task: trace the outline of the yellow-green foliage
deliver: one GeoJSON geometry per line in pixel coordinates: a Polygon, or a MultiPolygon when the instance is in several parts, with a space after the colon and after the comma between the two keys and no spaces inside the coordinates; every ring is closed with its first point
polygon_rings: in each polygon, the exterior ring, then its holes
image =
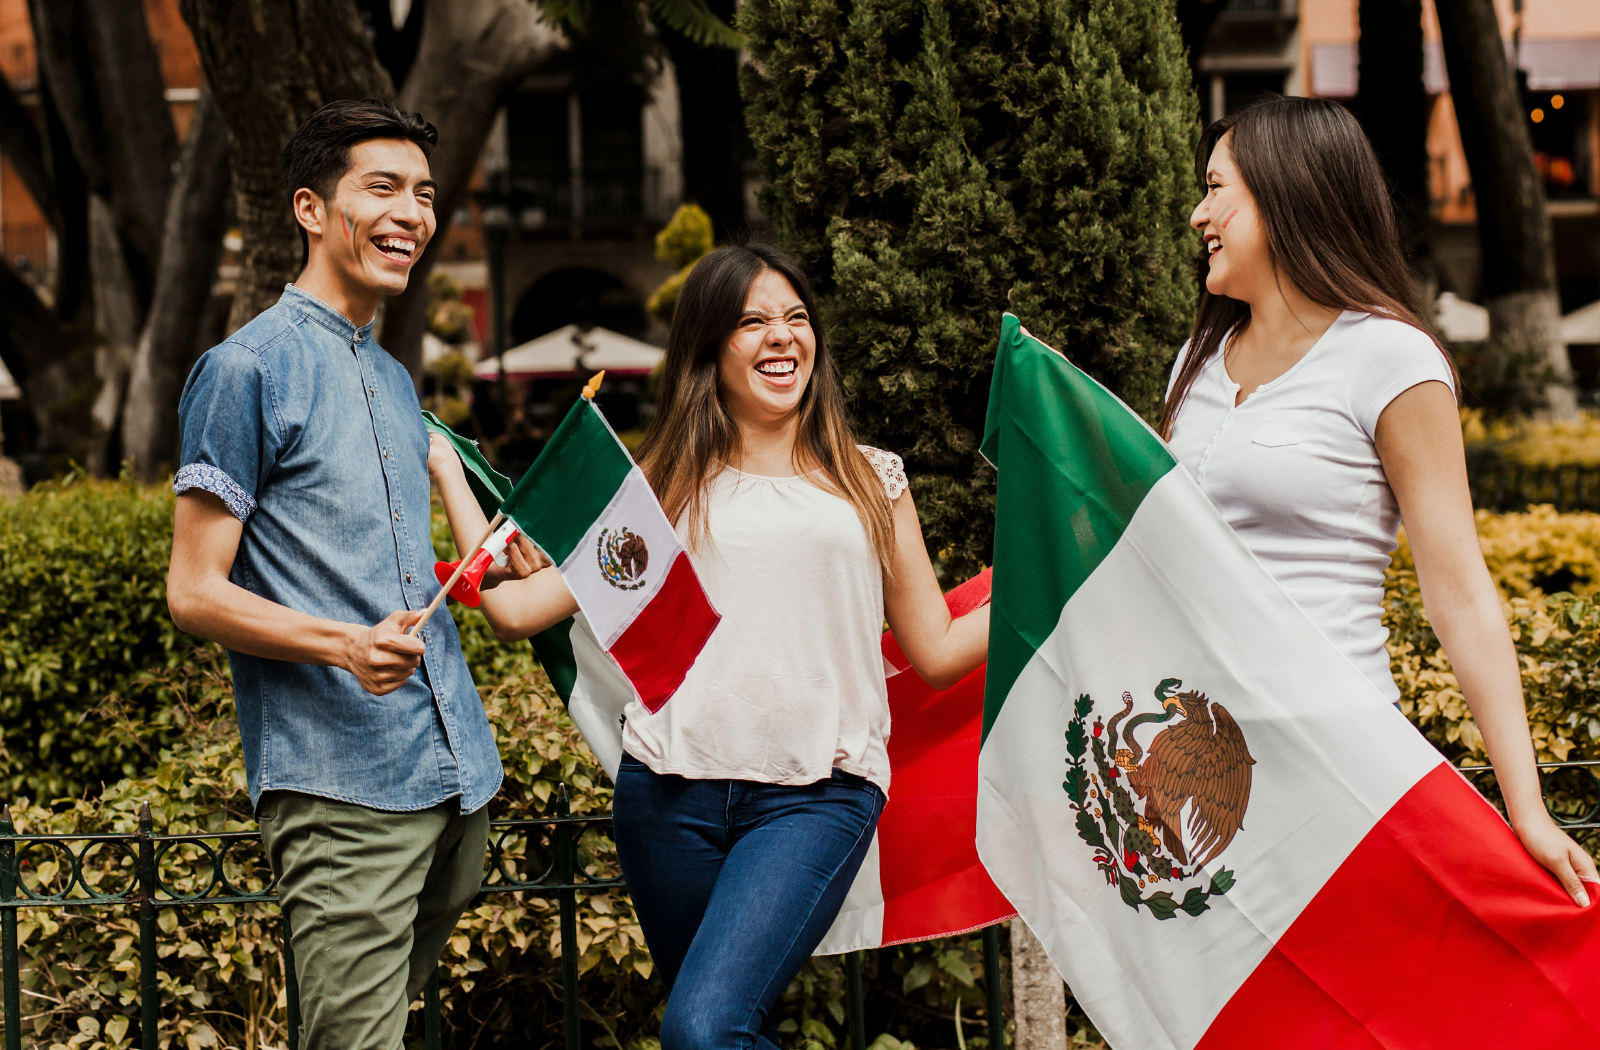
{"type": "MultiPolygon", "coordinates": [[[[180,744],[155,754],[150,775],[119,781],[94,802],[81,800],[54,810],[22,800],[12,807],[19,832],[64,834],[136,831],[138,808],[148,801],[158,834],[254,831],[225,660],[216,646],[202,646],[177,668],[148,675],[146,686],[161,693],[180,744]]],[[[279,912],[271,905],[216,906],[160,911],[161,1046],[165,1047],[286,1046],[279,912]]],[[[134,917],[128,908],[23,911],[19,925],[28,1045],[63,1050],[119,1050],[130,1045],[130,1023],[136,1021],[140,966],[134,917]]],[[[463,917],[441,958],[445,1011],[465,1030],[559,1030],[559,961],[562,951],[556,905],[550,900],[506,894],[486,897],[463,917]]],[[[573,813],[609,812],[611,791],[541,671],[531,671],[482,692],[506,768],[506,785],[493,804],[495,819],[534,817],[553,813],[555,785],[563,781],[573,788],[573,813]]],[[[613,1033],[624,1047],[636,1042],[660,997],[643,937],[626,895],[580,897],[578,956],[591,1034],[613,1033]]],[[[177,892],[195,892],[210,869],[200,849],[188,847],[170,853],[160,872],[165,883],[177,892]]],[[[132,860],[125,852],[96,848],[86,865],[91,885],[106,888],[128,885],[132,860]]],[[[27,853],[23,879],[36,891],[58,890],[67,863],[59,853],[37,850],[27,853]]],[[[580,863],[595,878],[618,875],[614,848],[608,837],[592,831],[580,840],[580,863]]],[[[230,853],[228,877],[242,889],[261,890],[270,878],[258,847],[230,853]]],[[[93,713],[105,736],[138,740],[143,726],[137,713],[114,699],[93,713]]],[[[543,870],[549,857],[537,842],[532,865],[524,835],[503,840],[507,871],[543,870]]]]}
{"type": "MultiPolygon", "coordinates": [[[[1520,513],[1495,514],[1479,510],[1476,515],[1480,545],[1488,568],[1506,598],[1528,597],[1565,591],[1587,598],[1600,586],[1600,514],[1579,512],[1563,514],[1544,504],[1520,513]]],[[[1403,530],[1393,564],[1396,569],[1415,569],[1409,547],[1403,530]]]]}
{"type": "MultiPolygon", "coordinates": [[[[1600,577],[1595,545],[1600,539],[1600,514],[1559,514],[1546,505],[1522,514],[1477,514],[1480,540],[1491,575],[1496,579],[1519,656],[1532,733],[1541,761],[1600,758],[1600,608],[1591,600],[1600,577]]],[[[1423,609],[1411,552],[1403,534],[1387,581],[1385,622],[1391,629],[1389,650],[1403,710],[1452,759],[1486,762],[1482,738],[1467,708],[1448,658],[1440,647],[1423,609]]]]}
{"type": "Polygon", "coordinates": [[[1600,465],[1600,414],[1586,409],[1577,420],[1563,422],[1538,420],[1522,417],[1487,419],[1481,409],[1462,409],[1463,437],[1470,453],[1498,458],[1528,466],[1600,465]]]}
{"type": "Polygon", "coordinates": [[[692,202],[680,206],[669,221],[657,235],[655,241],[655,254],[658,259],[678,269],[691,266],[714,248],[713,224],[707,212],[692,202]]]}
{"type": "Polygon", "coordinates": [[[672,218],[656,237],[656,257],[678,269],[651,296],[647,303],[647,310],[664,324],[670,324],[677,297],[684,281],[696,263],[714,248],[713,226],[709,215],[696,204],[687,203],[680,206],[672,218]]]}

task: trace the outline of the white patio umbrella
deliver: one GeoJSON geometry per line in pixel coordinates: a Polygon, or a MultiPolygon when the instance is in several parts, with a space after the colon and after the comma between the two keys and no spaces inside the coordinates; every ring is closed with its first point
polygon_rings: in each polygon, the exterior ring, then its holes
{"type": "MultiPolygon", "coordinates": [[[[540,378],[556,378],[604,370],[614,374],[647,374],[663,359],[664,351],[657,347],[600,327],[583,330],[575,325],[567,325],[507,351],[505,357],[506,378],[513,380],[540,378]]],[[[479,379],[492,380],[499,378],[500,358],[487,358],[474,366],[474,373],[479,379]]]]}
{"type": "Polygon", "coordinates": [[[1566,344],[1600,344],[1600,299],[1563,316],[1561,324],[1561,339],[1566,344]]]}

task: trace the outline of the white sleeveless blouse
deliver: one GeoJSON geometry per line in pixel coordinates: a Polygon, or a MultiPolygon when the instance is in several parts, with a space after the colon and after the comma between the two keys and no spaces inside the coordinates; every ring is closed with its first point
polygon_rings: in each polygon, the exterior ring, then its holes
{"type": "MultiPolygon", "coordinates": [[[[677,692],[653,715],[638,700],[626,707],[623,743],[627,752],[657,773],[697,779],[735,779],[785,785],[805,785],[828,778],[835,767],[868,779],[887,794],[891,777],[886,747],[890,718],[880,641],[884,620],[882,570],[853,505],[802,476],[778,478],[747,474],[728,467],[712,481],[708,495],[708,529],[690,559],[721,621],[677,692]]],[[[908,485],[899,456],[862,446],[893,501],[908,485]]],[[[679,536],[688,547],[687,523],[679,523],[679,536]]]]}

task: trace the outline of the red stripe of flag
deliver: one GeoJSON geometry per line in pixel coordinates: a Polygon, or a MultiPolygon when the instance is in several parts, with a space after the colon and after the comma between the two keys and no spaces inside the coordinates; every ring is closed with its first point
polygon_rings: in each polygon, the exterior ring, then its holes
{"type": "MultiPolygon", "coordinates": [[[[1016,912],[987,874],[976,851],[977,768],[981,737],[985,668],[979,668],[949,690],[936,691],[913,671],[891,634],[885,631],[881,644],[886,661],[903,671],[888,680],[892,728],[888,748],[893,777],[891,795],[878,824],[881,887],[884,903],[883,945],[961,933],[1010,918],[1016,912]]],[[[953,616],[961,616],[989,598],[991,573],[987,570],[945,595],[953,616]]]]}
{"type": "Polygon", "coordinates": [[[679,550],[660,589],[608,650],[632,683],[645,707],[653,714],[661,708],[681,684],[720,619],[704,591],[685,553],[679,550]]]}
{"type": "Polygon", "coordinates": [[[1526,851],[1499,815],[1450,766],[1442,764],[1421,779],[1366,835],[1215,1019],[1195,1050],[1387,1050],[1600,1046],[1600,903],[1581,910],[1526,851]]]}

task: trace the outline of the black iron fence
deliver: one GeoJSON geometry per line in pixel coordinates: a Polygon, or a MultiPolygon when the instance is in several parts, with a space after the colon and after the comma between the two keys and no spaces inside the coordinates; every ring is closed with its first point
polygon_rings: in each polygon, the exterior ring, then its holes
{"type": "MultiPolygon", "coordinates": [[[[23,1019],[18,936],[18,911],[35,908],[128,907],[136,913],[139,956],[139,1048],[158,1050],[159,968],[157,948],[160,910],[180,907],[277,903],[273,884],[251,890],[239,873],[249,864],[242,853],[261,850],[258,832],[156,835],[147,804],[134,834],[16,834],[8,807],[0,810],[0,957],[6,1050],[22,1050],[23,1019]],[[192,871],[197,858],[202,870],[196,889],[176,889],[165,873],[173,864],[192,871]],[[49,889],[40,881],[30,886],[25,874],[46,869],[56,872],[49,889]]],[[[516,893],[558,898],[564,1050],[580,1050],[577,896],[623,889],[622,878],[592,878],[581,863],[580,841],[590,829],[610,830],[610,816],[572,815],[564,784],[556,794],[556,816],[545,819],[498,821],[491,825],[487,871],[479,896],[516,893]]],[[[990,1047],[1003,1050],[1003,1010],[1000,996],[998,927],[990,927],[983,936],[990,1047]]],[[[846,956],[847,1017],[851,1050],[866,1050],[861,951],[846,956]]],[[[289,1050],[298,1050],[299,998],[287,921],[282,922],[280,943],[285,973],[289,1050]]],[[[437,971],[423,990],[424,1039],[427,1050],[442,1048],[442,1021],[437,971]]]]}
{"type": "MultiPolygon", "coordinates": [[[[154,835],[147,804],[134,834],[64,835],[16,834],[8,808],[0,811],[0,958],[5,1020],[5,1050],[23,1050],[18,924],[18,911],[28,908],[130,907],[136,910],[139,953],[140,1050],[158,1050],[158,911],[168,908],[277,902],[272,884],[255,891],[239,884],[237,851],[260,847],[258,832],[176,835],[154,835]],[[198,853],[210,872],[191,893],[174,889],[163,876],[163,862],[179,848],[198,853]],[[38,870],[45,853],[63,859],[53,890],[26,884],[24,867],[38,870]],[[111,886],[91,873],[111,874],[111,886]]],[[[580,863],[579,839],[590,829],[610,828],[610,816],[571,815],[565,785],[558,790],[555,817],[492,823],[487,871],[479,896],[516,892],[558,898],[565,1050],[580,1050],[576,895],[621,889],[621,878],[592,878],[580,863]]],[[[1573,832],[1600,829],[1600,759],[1539,764],[1546,805],[1559,825],[1573,832]]],[[[1000,987],[998,926],[984,930],[983,945],[989,1047],[1004,1050],[1004,1013],[1000,987]]],[[[866,1050],[861,951],[846,956],[847,1017],[851,1050],[866,1050]]],[[[285,922],[282,933],[290,1050],[297,1050],[300,1017],[292,951],[285,922]]],[[[442,1048],[442,1023],[437,972],[424,990],[424,1037],[427,1050],[442,1048]]],[[[1496,797],[1491,766],[1462,766],[1461,771],[1492,799],[1496,797]]]]}

